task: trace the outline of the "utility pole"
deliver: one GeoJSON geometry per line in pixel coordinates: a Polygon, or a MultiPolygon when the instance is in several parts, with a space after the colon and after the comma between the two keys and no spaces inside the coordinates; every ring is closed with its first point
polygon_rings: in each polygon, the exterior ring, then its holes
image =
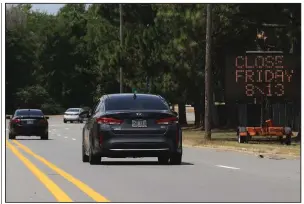
{"type": "Polygon", "coordinates": [[[211,103],[212,99],[211,82],[211,55],[211,45],[212,41],[211,36],[211,31],[212,25],[211,27],[212,19],[212,4],[207,4],[207,16],[206,37],[206,51],[205,72],[205,117],[204,121],[205,127],[205,139],[207,140],[211,140],[211,103]]]}
{"type": "Polygon", "coordinates": [[[122,33],[123,25],[123,15],[122,4],[119,4],[120,16],[120,48],[121,46],[120,55],[120,93],[123,93],[123,74],[122,61],[123,59],[122,60],[123,54],[122,55],[123,48],[122,50],[123,42],[123,31],[122,33]]]}

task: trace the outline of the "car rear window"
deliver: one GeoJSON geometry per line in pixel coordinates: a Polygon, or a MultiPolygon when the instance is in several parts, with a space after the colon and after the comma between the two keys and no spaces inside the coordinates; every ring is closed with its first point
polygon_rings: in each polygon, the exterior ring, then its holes
{"type": "Polygon", "coordinates": [[[165,102],[160,98],[156,97],[137,97],[135,100],[132,96],[130,97],[115,97],[106,99],[105,104],[105,109],[108,110],[168,110],[169,108],[165,102]]]}
{"type": "Polygon", "coordinates": [[[45,115],[41,112],[43,111],[34,110],[36,111],[30,110],[19,110],[15,112],[15,116],[43,116],[45,115]]]}

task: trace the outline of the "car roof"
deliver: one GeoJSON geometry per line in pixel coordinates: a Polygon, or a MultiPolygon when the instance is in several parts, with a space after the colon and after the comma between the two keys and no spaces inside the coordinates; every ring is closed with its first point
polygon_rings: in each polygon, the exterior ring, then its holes
{"type": "Polygon", "coordinates": [[[69,108],[66,110],[71,109],[83,109],[81,108],[69,108]]]}
{"type": "MultiPolygon", "coordinates": [[[[115,99],[129,97],[133,97],[134,95],[134,93],[119,93],[115,94],[110,94],[104,95],[108,98],[113,98],[115,99]]],[[[162,98],[161,96],[152,94],[148,94],[136,93],[136,95],[135,93],[136,97],[148,99],[151,98],[162,98]]]]}
{"type": "Polygon", "coordinates": [[[38,112],[42,112],[42,110],[38,109],[18,109],[15,111],[29,111],[38,112]]]}

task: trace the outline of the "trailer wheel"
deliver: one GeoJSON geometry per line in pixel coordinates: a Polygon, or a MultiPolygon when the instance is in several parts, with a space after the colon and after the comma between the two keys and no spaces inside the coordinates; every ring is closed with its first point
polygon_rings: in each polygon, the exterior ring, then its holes
{"type": "Polygon", "coordinates": [[[286,138],[285,144],[287,145],[291,145],[291,135],[287,135],[286,138]]]}
{"type": "Polygon", "coordinates": [[[250,140],[252,140],[252,136],[247,132],[246,143],[249,143],[250,140]]]}
{"type": "Polygon", "coordinates": [[[240,133],[243,132],[247,132],[246,128],[244,127],[239,127],[237,132],[238,134],[238,143],[247,143],[248,142],[248,132],[247,135],[247,136],[241,136],[240,133]]]}
{"type": "Polygon", "coordinates": [[[238,143],[244,143],[244,137],[242,135],[241,137],[239,133],[238,138],[238,143]]]}
{"type": "Polygon", "coordinates": [[[278,136],[278,139],[281,144],[284,144],[284,141],[283,136],[278,136]]]}
{"type": "Polygon", "coordinates": [[[291,143],[291,139],[292,131],[290,127],[285,127],[284,130],[285,136],[286,134],[285,143],[286,145],[290,145],[291,143]]]}

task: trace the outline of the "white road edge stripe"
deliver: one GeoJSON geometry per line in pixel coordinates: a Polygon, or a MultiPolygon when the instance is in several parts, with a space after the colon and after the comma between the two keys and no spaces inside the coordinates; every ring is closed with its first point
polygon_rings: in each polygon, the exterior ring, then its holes
{"type": "Polygon", "coordinates": [[[215,165],[218,167],[224,168],[233,169],[237,170],[241,168],[227,166],[221,165],[215,165]]]}

